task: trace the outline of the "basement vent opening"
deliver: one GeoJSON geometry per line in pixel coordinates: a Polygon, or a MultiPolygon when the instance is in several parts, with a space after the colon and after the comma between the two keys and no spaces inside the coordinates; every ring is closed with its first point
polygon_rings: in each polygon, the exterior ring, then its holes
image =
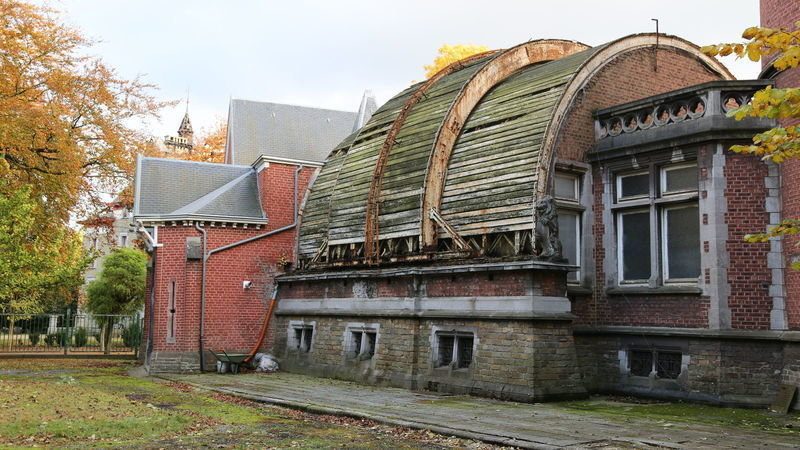
{"type": "Polygon", "coordinates": [[[436,356],[435,367],[451,367],[455,369],[467,369],[472,365],[474,344],[474,334],[466,332],[436,332],[436,356]]]}

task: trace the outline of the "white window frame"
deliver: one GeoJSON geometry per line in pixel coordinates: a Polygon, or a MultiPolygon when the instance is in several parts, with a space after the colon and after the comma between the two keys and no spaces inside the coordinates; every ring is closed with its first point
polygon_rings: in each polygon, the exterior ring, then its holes
{"type": "MultiPolygon", "coordinates": [[[[553,195],[556,200],[558,214],[569,214],[577,216],[575,233],[576,243],[576,257],[577,261],[570,263],[579,267],[579,270],[575,272],[576,279],[570,279],[568,276],[568,283],[572,285],[579,285],[582,283],[583,263],[583,250],[582,246],[583,238],[584,208],[581,203],[582,191],[584,179],[584,174],[566,171],[558,170],[554,173],[554,178],[558,177],[571,179],[573,183],[573,198],[559,197],[556,192],[555,185],[555,178],[553,184],[553,195]]],[[[559,229],[559,234],[563,234],[563,230],[559,229]]]]}
{"type": "MultiPolygon", "coordinates": [[[[681,203],[667,205],[660,208],[660,218],[661,222],[660,233],[660,238],[662,266],[662,276],[665,284],[685,284],[697,282],[698,278],[669,278],[669,264],[668,239],[668,226],[667,213],[671,210],[693,208],[697,208],[699,213],[699,207],[697,203],[681,203]]],[[[700,254],[697,258],[700,259],[700,254]]]]}
{"type": "Polygon", "coordinates": [[[570,173],[566,172],[556,171],[554,177],[555,178],[566,178],[570,179],[573,183],[573,197],[560,197],[556,191],[555,186],[555,179],[553,188],[554,198],[561,200],[572,202],[579,203],[580,199],[581,181],[580,175],[570,173]]]}
{"type": "Polygon", "coordinates": [[[369,360],[373,360],[377,352],[379,333],[379,325],[375,324],[366,325],[364,324],[350,324],[346,327],[345,350],[345,354],[348,359],[369,360]],[[361,334],[360,339],[359,349],[354,350],[355,333],[361,334]],[[375,340],[372,346],[370,355],[369,339],[367,339],[367,334],[374,334],[375,340]]]}
{"type": "Polygon", "coordinates": [[[689,163],[668,165],[659,168],[660,188],[660,192],[661,196],[666,197],[673,195],[695,192],[699,189],[687,189],[675,191],[667,191],[667,173],[671,171],[693,167],[698,169],[697,162],[691,162],[689,163]]]}
{"type": "Polygon", "coordinates": [[[119,247],[127,247],[127,245],[128,235],[125,233],[123,233],[119,235],[119,247]]]}
{"type": "Polygon", "coordinates": [[[291,345],[287,346],[290,351],[300,354],[307,354],[312,352],[316,333],[316,322],[291,321],[289,325],[289,337],[291,345]],[[306,331],[310,331],[310,341],[307,341],[307,336],[306,331]],[[297,339],[297,331],[300,330],[300,340],[297,339]]]}
{"type": "MultiPolygon", "coordinates": [[[[698,285],[700,276],[693,278],[669,279],[668,274],[667,228],[666,215],[668,210],[689,207],[699,207],[699,186],[695,189],[665,192],[667,173],[672,170],[693,167],[700,170],[696,160],[678,163],[650,164],[646,168],[634,171],[624,171],[612,172],[616,189],[613,209],[615,221],[617,269],[617,284],[623,286],[698,285]],[[646,280],[640,279],[630,280],[624,279],[623,262],[623,239],[624,227],[622,218],[625,214],[648,212],[650,217],[650,278],[646,280]],[[648,174],[650,187],[648,195],[621,197],[622,177],[648,174]],[[658,177],[658,192],[654,191],[655,187],[654,177],[658,177]]],[[[698,257],[703,250],[698,247],[698,257]]]]}
{"type": "Polygon", "coordinates": [[[635,176],[648,175],[648,184],[652,184],[650,177],[650,169],[644,169],[642,170],[632,171],[615,174],[615,182],[616,188],[615,197],[617,202],[622,202],[649,198],[652,191],[652,186],[649,186],[648,193],[640,195],[623,197],[622,192],[622,179],[625,178],[635,176]]]}
{"type": "MultiPolygon", "coordinates": [[[[617,212],[616,216],[617,236],[617,263],[618,277],[620,284],[631,285],[647,285],[652,277],[652,266],[650,270],[650,277],[646,279],[638,279],[628,280],[624,278],[623,238],[624,229],[622,216],[631,214],[642,213],[646,213],[650,216],[650,207],[646,208],[632,208],[617,212]]],[[[650,239],[652,240],[652,235],[653,231],[651,228],[650,233],[650,239]]],[[[653,256],[651,253],[650,257],[651,261],[653,256]]],[[[652,242],[649,243],[652,248],[652,242]]]]}
{"type": "MultiPolygon", "coordinates": [[[[574,231],[576,240],[576,261],[570,263],[579,267],[579,270],[575,272],[577,279],[573,280],[568,278],[568,283],[573,284],[580,284],[581,281],[582,265],[583,260],[582,255],[582,241],[583,211],[571,209],[563,208],[558,211],[558,214],[572,215],[576,216],[576,227],[574,231]]],[[[563,231],[559,229],[559,234],[563,231]]]]}

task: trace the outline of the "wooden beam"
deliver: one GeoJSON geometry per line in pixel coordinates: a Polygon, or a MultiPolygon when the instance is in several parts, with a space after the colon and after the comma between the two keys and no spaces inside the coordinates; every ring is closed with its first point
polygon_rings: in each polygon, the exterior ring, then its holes
{"type": "Polygon", "coordinates": [[[474,74],[462,88],[451,105],[437,132],[428,165],[422,198],[421,243],[425,250],[435,250],[437,238],[436,224],[429,214],[430,210],[438,210],[441,206],[442,197],[450,158],[456,142],[468,117],[486,93],[494,87],[522,68],[541,62],[554,60],[590,48],[585,45],[574,41],[556,40],[539,40],[525,43],[499,53],[474,74]]]}
{"type": "Polygon", "coordinates": [[[391,150],[396,142],[396,138],[412,109],[426,96],[426,92],[440,79],[452,73],[461,69],[465,66],[500,51],[496,50],[474,55],[448,65],[435,74],[419,86],[413,94],[407,99],[388,132],[380,151],[374,168],[368,194],[365,218],[365,257],[368,264],[379,264],[379,216],[381,187],[386,164],[391,150]]]}

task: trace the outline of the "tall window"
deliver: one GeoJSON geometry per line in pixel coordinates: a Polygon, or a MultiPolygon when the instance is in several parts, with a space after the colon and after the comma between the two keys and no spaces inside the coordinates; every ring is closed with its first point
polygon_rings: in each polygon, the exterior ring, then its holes
{"type": "Polygon", "coordinates": [[[168,292],[168,304],[167,337],[168,342],[175,342],[176,332],[176,281],[172,280],[169,285],[168,292]]]}
{"type": "MultiPolygon", "coordinates": [[[[575,265],[581,266],[581,232],[583,208],[580,203],[580,196],[581,180],[579,175],[568,173],[556,172],[554,179],[554,192],[558,207],[559,237],[562,243],[562,253],[569,263],[575,265]]],[[[577,283],[580,279],[580,272],[571,272],[568,276],[568,282],[577,283]]]]}
{"type": "Polygon", "coordinates": [[[700,274],[700,248],[697,164],[693,163],[659,166],[653,165],[646,169],[615,174],[615,204],[617,240],[618,272],[620,284],[643,284],[654,285],[670,283],[695,283],[700,274]]]}

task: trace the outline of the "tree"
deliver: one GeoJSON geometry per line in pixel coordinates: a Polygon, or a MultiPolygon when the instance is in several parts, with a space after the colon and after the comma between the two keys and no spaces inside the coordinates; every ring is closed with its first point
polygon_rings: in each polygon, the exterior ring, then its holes
{"type": "MultiPolygon", "coordinates": [[[[800,128],[797,124],[800,119],[800,87],[775,89],[769,86],[754,94],[750,103],[728,113],[728,116],[734,117],[738,120],[748,117],[779,119],[792,125],[779,126],[755,135],[751,145],[737,145],[730,148],[734,152],[758,156],[765,160],[780,164],[787,160],[800,158],[800,128]]],[[[794,31],[761,27],[749,27],[743,33],[744,42],[716,44],[703,47],[702,51],[711,56],[722,56],[735,55],[739,58],[747,57],[752,61],[771,61],[774,68],[779,71],[796,68],[800,65],[800,22],[796,22],[794,31]]],[[[750,242],[764,242],[780,236],[800,234],[800,218],[787,218],[764,233],[749,234],[744,238],[750,242]]],[[[792,263],[793,268],[800,269],[800,263],[792,263]]]]}
{"type": "Polygon", "coordinates": [[[489,51],[488,47],[480,45],[459,44],[453,45],[445,44],[438,49],[438,55],[434,60],[432,64],[423,67],[426,72],[426,78],[430,78],[442,69],[455,62],[464,59],[473,55],[489,51]]]}
{"type": "MultiPolygon", "coordinates": [[[[41,235],[37,220],[42,216],[41,205],[33,199],[30,186],[25,186],[13,191],[6,188],[10,181],[0,178],[0,312],[27,316],[45,312],[47,307],[62,306],[77,298],[79,288],[83,282],[83,273],[91,259],[84,253],[79,236],[67,227],[53,229],[48,237],[41,235]]],[[[10,328],[14,326],[12,317],[10,328]]]]}
{"type": "Polygon", "coordinates": [[[47,222],[59,221],[65,224],[77,207],[90,208],[100,200],[100,192],[115,192],[133,171],[135,157],[147,140],[147,135],[131,126],[139,119],[154,116],[165,103],[156,101],[150,93],[153,87],[139,79],[128,80],[121,77],[100,59],[91,55],[91,42],[78,31],[60,24],[58,13],[52,9],[15,0],[3,0],[0,4],[0,167],[6,169],[5,176],[11,181],[5,188],[13,191],[24,185],[32,186],[32,198],[44,205],[47,212],[47,222]]]}
{"type": "Polygon", "coordinates": [[[144,252],[131,248],[119,248],[111,252],[104,261],[103,268],[97,279],[88,284],[87,291],[87,299],[86,308],[90,313],[97,315],[95,319],[101,327],[101,347],[104,352],[108,352],[113,322],[111,315],[131,314],[139,310],[144,304],[146,285],[146,271],[147,257],[144,252]]]}

